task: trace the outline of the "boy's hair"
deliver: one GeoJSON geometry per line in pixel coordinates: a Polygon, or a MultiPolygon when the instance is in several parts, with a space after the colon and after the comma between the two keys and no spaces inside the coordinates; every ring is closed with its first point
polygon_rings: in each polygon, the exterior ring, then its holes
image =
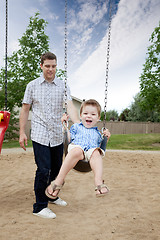
{"type": "Polygon", "coordinates": [[[41,58],[41,62],[42,66],[44,62],[46,59],[52,60],[56,60],[57,63],[57,59],[56,55],[50,52],[45,52],[47,53],[42,54],[41,58]]]}
{"type": "Polygon", "coordinates": [[[101,112],[101,107],[99,103],[95,100],[94,99],[90,99],[85,101],[81,104],[80,111],[80,116],[82,112],[84,107],[88,105],[89,105],[93,106],[97,108],[97,111],[100,118],[101,112]]]}

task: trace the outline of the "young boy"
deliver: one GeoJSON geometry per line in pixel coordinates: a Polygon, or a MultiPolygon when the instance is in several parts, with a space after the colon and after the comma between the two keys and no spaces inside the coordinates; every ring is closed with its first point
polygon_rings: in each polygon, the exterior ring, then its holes
{"type": "MultiPolygon", "coordinates": [[[[68,152],[57,177],[47,188],[45,192],[48,197],[53,199],[57,198],[58,194],[64,183],[65,178],[68,172],[76,165],[79,160],[84,160],[84,156],[89,162],[94,174],[94,177],[96,196],[102,196],[106,195],[109,191],[107,187],[103,182],[102,178],[103,166],[102,158],[105,154],[103,150],[99,147],[102,140],[102,137],[96,125],[100,118],[101,110],[100,104],[94,99],[90,99],[90,100],[83,102],[80,109],[80,114],[81,122],[73,124],[70,129],[69,140],[70,143],[68,147],[68,152]]],[[[103,133],[106,137],[110,138],[110,133],[108,129],[105,129],[103,133]]]]}

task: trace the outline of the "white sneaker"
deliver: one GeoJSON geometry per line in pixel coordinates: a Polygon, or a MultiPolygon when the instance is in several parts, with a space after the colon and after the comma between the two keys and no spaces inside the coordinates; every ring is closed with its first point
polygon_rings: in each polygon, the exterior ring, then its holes
{"type": "Polygon", "coordinates": [[[38,216],[43,218],[47,218],[51,219],[56,218],[56,214],[52,212],[49,208],[45,208],[43,209],[39,212],[37,213],[33,213],[33,215],[38,216]]]}
{"type": "Polygon", "coordinates": [[[50,203],[62,206],[66,206],[67,204],[67,202],[66,202],[59,197],[58,198],[58,199],[54,201],[49,200],[49,204],[50,203]]]}

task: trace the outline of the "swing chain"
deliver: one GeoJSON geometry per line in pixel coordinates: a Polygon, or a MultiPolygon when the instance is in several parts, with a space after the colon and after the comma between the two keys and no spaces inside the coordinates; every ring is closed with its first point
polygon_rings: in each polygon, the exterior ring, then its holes
{"type": "Polygon", "coordinates": [[[7,47],[8,39],[8,0],[6,0],[6,41],[5,52],[6,50],[5,55],[5,109],[7,112],[7,51],[8,45],[7,47]]]}
{"type": "Polygon", "coordinates": [[[67,0],[65,0],[65,27],[64,32],[65,32],[64,47],[64,56],[65,54],[64,59],[65,63],[64,65],[65,73],[64,71],[65,81],[64,79],[65,87],[65,112],[67,115],[67,0]]]}
{"type": "Polygon", "coordinates": [[[111,26],[112,16],[111,18],[112,6],[110,2],[109,11],[109,19],[108,34],[107,50],[106,61],[106,75],[105,90],[104,108],[104,115],[103,128],[105,129],[106,120],[107,108],[107,103],[108,87],[108,81],[109,65],[110,50],[110,46],[111,30],[111,26]]]}

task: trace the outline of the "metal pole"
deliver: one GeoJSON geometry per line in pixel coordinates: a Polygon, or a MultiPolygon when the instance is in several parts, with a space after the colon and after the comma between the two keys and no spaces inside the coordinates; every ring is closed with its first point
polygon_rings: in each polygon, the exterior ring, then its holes
{"type": "Polygon", "coordinates": [[[6,0],[6,38],[5,45],[6,43],[5,48],[5,109],[7,112],[7,53],[8,45],[7,47],[8,41],[8,0],[6,0]]]}

